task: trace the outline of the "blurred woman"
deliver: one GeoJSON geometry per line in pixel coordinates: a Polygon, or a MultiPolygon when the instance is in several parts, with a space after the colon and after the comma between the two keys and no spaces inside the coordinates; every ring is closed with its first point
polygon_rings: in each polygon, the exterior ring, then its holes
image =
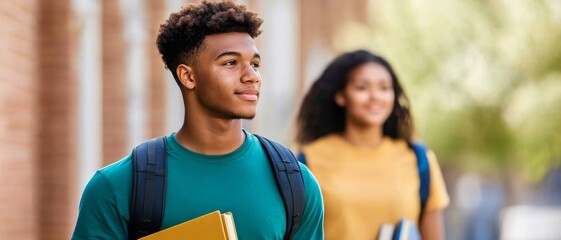
{"type": "Polygon", "coordinates": [[[413,131],[413,124],[408,100],[390,64],[381,57],[363,50],[342,54],[330,63],[305,96],[297,118],[297,141],[301,148],[301,155],[320,183],[325,202],[325,239],[376,239],[380,224],[395,223],[404,218],[412,220],[418,225],[423,239],[434,240],[444,239],[444,232],[442,211],[450,202],[435,155],[430,151],[426,151],[430,173],[430,189],[426,204],[422,208],[419,198],[420,179],[416,156],[411,147],[413,131]]]}

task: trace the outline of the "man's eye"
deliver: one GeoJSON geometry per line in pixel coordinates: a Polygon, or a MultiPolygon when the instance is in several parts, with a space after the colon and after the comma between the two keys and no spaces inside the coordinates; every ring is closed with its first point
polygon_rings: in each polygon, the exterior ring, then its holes
{"type": "Polygon", "coordinates": [[[253,63],[251,64],[253,68],[259,68],[260,67],[260,63],[253,63]]]}
{"type": "Polygon", "coordinates": [[[234,61],[228,61],[224,63],[223,64],[223,65],[228,66],[232,66],[236,64],[236,62],[234,61]]]}

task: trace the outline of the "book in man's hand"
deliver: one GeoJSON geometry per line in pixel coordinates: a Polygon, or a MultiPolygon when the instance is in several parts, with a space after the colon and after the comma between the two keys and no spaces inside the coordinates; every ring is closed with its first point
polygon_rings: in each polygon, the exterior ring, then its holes
{"type": "Polygon", "coordinates": [[[139,240],[217,240],[238,240],[234,222],[233,215],[229,212],[221,214],[220,211],[215,211],[208,214],[187,221],[144,237],[139,240]]]}
{"type": "Polygon", "coordinates": [[[379,230],[378,236],[377,240],[421,240],[420,232],[413,221],[405,219],[401,219],[397,224],[384,224],[380,225],[379,230]]]}

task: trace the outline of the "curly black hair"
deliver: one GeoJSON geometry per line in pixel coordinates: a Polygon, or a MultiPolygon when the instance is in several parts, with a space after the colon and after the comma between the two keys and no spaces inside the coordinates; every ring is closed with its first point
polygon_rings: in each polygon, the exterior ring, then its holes
{"type": "Polygon", "coordinates": [[[233,1],[228,0],[220,2],[212,2],[204,1],[197,5],[192,4],[184,7],[179,11],[171,14],[169,18],[160,27],[156,42],[159,51],[166,66],[172,73],[177,82],[178,79],[175,72],[178,65],[183,63],[192,64],[198,51],[202,47],[205,36],[214,34],[236,32],[248,33],[253,38],[257,37],[261,32],[260,27],[262,23],[262,19],[258,18],[256,13],[248,11],[245,6],[237,4],[233,1]]]}
{"type": "Polygon", "coordinates": [[[397,76],[389,63],[383,58],[364,50],[351,51],[341,55],[332,61],[317,80],[313,84],[304,98],[296,120],[297,130],[296,140],[298,144],[303,145],[305,144],[332,133],[341,133],[345,131],[345,109],[336,104],[335,99],[336,93],[342,91],[347,85],[350,73],[355,69],[365,64],[373,62],[382,66],[390,73],[395,97],[392,111],[389,117],[383,124],[383,135],[396,139],[400,139],[410,142],[413,134],[413,121],[410,111],[410,105],[407,97],[400,84],[397,76]]]}

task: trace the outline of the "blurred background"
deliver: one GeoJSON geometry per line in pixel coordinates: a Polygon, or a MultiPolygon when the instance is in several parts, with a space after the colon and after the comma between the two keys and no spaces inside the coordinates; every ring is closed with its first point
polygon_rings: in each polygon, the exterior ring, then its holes
{"type": "MultiPolygon", "coordinates": [[[[418,138],[427,143],[438,155],[452,203],[445,211],[446,239],[561,239],[561,44],[561,1],[557,0],[393,0],[304,0],[239,0],[264,18],[263,33],[256,41],[263,57],[262,67],[263,85],[257,118],[243,123],[245,128],[293,146],[294,116],[304,93],[330,60],[342,52],[363,48],[385,56],[394,66],[412,103],[418,138]]],[[[0,239],[68,239],[74,227],[80,194],[95,170],[127,156],[134,146],[147,139],[174,131],[180,127],[183,111],[178,88],[160,59],[154,42],[158,28],[168,15],[190,1],[170,0],[4,0],[0,2],[0,239]]]]}

